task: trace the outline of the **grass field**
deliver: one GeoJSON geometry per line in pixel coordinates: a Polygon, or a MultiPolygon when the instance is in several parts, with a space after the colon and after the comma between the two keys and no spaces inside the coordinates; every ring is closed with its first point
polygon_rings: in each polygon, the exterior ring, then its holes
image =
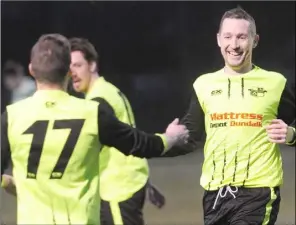
{"type": "MultiPolygon", "coordinates": [[[[165,193],[167,201],[165,208],[159,210],[147,202],[145,209],[146,224],[151,225],[198,225],[203,224],[202,219],[202,213],[201,202],[203,191],[199,184],[199,180],[201,172],[201,165],[203,157],[201,151],[180,157],[163,159],[156,159],[150,160],[151,170],[151,180],[165,193]]],[[[284,147],[282,151],[284,166],[284,185],[281,191],[282,199],[280,211],[277,223],[279,225],[295,225],[295,148],[284,147]]],[[[15,198],[2,193],[1,204],[1,220],[7,224],[15,224],[15,215],[16,203],[15,198]]]]}

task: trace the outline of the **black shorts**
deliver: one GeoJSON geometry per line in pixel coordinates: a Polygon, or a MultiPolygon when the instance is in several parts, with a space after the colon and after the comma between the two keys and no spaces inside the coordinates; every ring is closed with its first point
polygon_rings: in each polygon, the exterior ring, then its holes
{"type": "Polygon", "coordinates": [[[110,202],[102,200],[101,201],[101,225],[144,225],[143,210],[146,194],[146,184],[144,187],[137,192],[129,199],[125,201],[119,202],[110,202]]]}
{"type": "Polygon", "coordinates": [[[280,194],[280,190],[278,187],[274,188],[246,188],[240,187],[236,189],[236,187],[229,187],[232,189],[226,192],[226,187],[224,187],[220,196],[217,191],[205,191],[203,199],[204,219],[204,224],[207,225],[274,225],[277,219],[281,199],[280,194]]]}

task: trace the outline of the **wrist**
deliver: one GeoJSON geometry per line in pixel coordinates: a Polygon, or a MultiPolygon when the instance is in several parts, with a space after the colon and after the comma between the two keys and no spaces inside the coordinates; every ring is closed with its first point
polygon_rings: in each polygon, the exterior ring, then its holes
{"type": "Polygon", "coordinates": [[[291,145],[292,143],[293,145],[296,140],[296,137],[295,128],[289,126],[287,131],[286,144],[291,145]]]}
{"type": "Polygon", "coordinates": [[[163,150],[163,154],[167,152],[172,146],[172,142],[170,137],[168,135],[164,134],[162,134],[156,133],[155,135],[160,137],[162,140],[164,148],[163,150]]]}

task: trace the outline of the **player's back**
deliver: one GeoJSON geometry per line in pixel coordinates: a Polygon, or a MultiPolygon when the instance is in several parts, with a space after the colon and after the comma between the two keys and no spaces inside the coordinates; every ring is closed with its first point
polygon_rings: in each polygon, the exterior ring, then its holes
{"type": "Polygon", "coordinates": [[[29,98],[7,107],[8,125],[8,135],[13,165],[13,174],[17,188],[18,214],[18,224],[99,224],[99,207],[100,203],[99,188],[99,153],[100,145],[98,137],[98,103],[79,99],[70,96],[63,91],[39,91],[29,98]]]}

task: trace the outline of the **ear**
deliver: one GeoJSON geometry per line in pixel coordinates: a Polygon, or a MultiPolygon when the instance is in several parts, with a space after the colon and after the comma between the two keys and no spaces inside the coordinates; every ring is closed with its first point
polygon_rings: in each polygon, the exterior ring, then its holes
{"type": "Polygon", "coordinates": [[[260,35],[256,34],[254,39],[253,48],[256,48],[259,42],[259,36],[260,35]]]}
{"type": "Polygon", "coordinates": [[[217,33],[217,43],[220,48],[221,46],[220,39],[220,35],[221,34],[217,33]]]}
{"type": "Polygon", "coordinates": [[[28,67],[29,71],[29,74],[33,77],[34,77],[34,73],[32,68],[32,64],[30,63],[28,67]]]}
{"type": "Polygon", "coordinates": [[[90,65],[90,71],[93,73],[97,72],[97,63],[95,62],[91,62],[90,65]]]}

